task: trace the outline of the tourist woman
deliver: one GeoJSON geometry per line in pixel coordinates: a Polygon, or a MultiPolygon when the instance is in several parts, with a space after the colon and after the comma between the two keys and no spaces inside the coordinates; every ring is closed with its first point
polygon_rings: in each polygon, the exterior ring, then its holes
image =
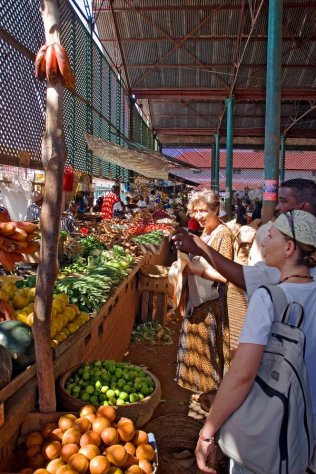
{"type": "MultiPolygon", "coordinates": [[[[310,269],[316,265],[316,219],[312,214],[299,210],[282,213],[274,222],[261,244],[266,265],[277,268],[280,272],[280,285],[289,303],[294,301],[302,305],[304,309],[304,317],[302,329],[306,337],[306,344],[304,357],[308,373],[314,420],[314,437],[316,441],[316,377],[315,373],[316,359],[315,343],[316,339],[316,285],[310,273],[310,269]]],[[[199,437],[196,450],[197,463],[203,472],[215,474],[215,470],[207,466],[212,462],[215,455],[214,436],[229,416],[238,409],[249,392],[255,379],[269,335],[274,317],[273,304],[267,291],[263,288],[258,288],[253,294],[250,300],[239,342],[239,346],[234,357],[231,367],[224,378],[199,437]]],[[[247,474],[252,472],[231,460],[231,473],[247,474]]],[[[265,436],[270,436],[268,431],[265,436]]]]}
{"type": "MultiPolygon", "coordinates": [[[[201,257],[195,257],[189,259],[185,270],[186,274],[203,278],[203,283],[207,282],[206,288],[211,289],[215,285],[218,291],[216,299],[207,300],[196,306],[193,303],[192,289],[190,281],[195,284],[199,279],[193,280],[188,277],[187,292],[187,302],[179,342],[176,379],[179,385],[194,392],[213,392],[217,390],[224,374],[228,369],[230,358],[229,335],[229,329],[226,294],[227,290],[226,280],[217,272],[201,257]]],[[[230,230],[220,220],[218,216],[220,204],[220,197],[212,191],[203,191],[194,194],[188,204],[188,213],[195,218],[203,229],[201,239],[229,259],[233,259],[232,235],[230,230]]]]}

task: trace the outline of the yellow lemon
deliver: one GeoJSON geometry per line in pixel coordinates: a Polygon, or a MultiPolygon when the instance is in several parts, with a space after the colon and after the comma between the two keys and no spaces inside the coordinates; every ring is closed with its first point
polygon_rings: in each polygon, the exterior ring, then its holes
{"type": "Polygon", "coordinates": [[[32,325],[34,321],[34,312],[31,312],[27,317],[27,324],[32,325]]]}
{"type": "Polygon", "coordinates": [[[56,329],[54,325],[50,325],[50,336],[52,340],[54,338],[56,334],[56,329]]]}
{"type": "Polygon", "coordinates": [[[67,338],[68,337],[70,333],[69,329],[66,328],[68,327],[64,327],[62,330],[63,333],[66,334],[67,338]]]}
{"type": "Polygon", "coordinates": [[[60,313],[62,312],[64,308],[64,304],[63,304],[62,300],[58,299],[54,299],[52,303],[52,309],[53,307],[56,311],[56,313],[60,313]]]}
{"type": "Polygon", "coordinates": [[[10,298],[14,296],[17,290],[15,284],[10,282],[2,285],[1,289],[8,294],[10,298]]]}
{"type": "Polygon", "coordinates": [[[75,332],[79,329],[79,325],[77,323],[73,322],[72,322],[67,325],[67,329],[71,332],[69,333],[73,333],[75,332]]]}
{"type": "Polygon", "coordinates": [[[76,316],[80,314],[80,310],[78,306],[75,304],[70,304],[66,307],[68,308],[70,307],[74,309],[75,313],[76,316]]]}
{"type": "Polygon", "coordinates": [[[68,322],[68,320],[67,316],[63,313],[59,314],[59,316],[60,320],[61,318],[62,323],[62,327],[63,327],[67,326],[68,322]]]}
{"type": "Polygon", "coordinates": [[[29,288],[25,289],[27,290],[27,293],[30,298],[33,297],[33,298],[35,297],[36,289],[35,287],[31,287],[33,288],[29,288]]]}
{"type": "Polygon", "coordinates": [[[84,321],[85,322],[89,321],[90,320],[90,316],[89,313],[81,311],[79,315],[80,319],[84,321]]]}
{"type": "Polygon", "coordinates": [[[68,305],[69,303],[69,298],[67,294],[65,293],[60,293],[55,296],[55,298],[62,300],[64,302],[64,306],[68,305]]]}
{"type": "Polygon", "coordinates": [[[28,314],[32,312],[34,312],[34,303],[32,303],[28,304],[24,309],[23,307],[23,311],[27,312],[28,314]]]}
{"type": "Polygon", "coordinates": [[[75,319],[76,315],[75,309],[69,306],[66,306],[63,313],[66,317],[69,322],[73,321],[75,319]]]}
{"type": "Polygon", "coordinates": [[[67,336],[62,332],[61,332],[57,334],[56,335],[54,339],[56,340],[60,343],[64,341],[66,338],[67,340],[67,336]]]}
{"type": "Polygon", "coordinates": [[[16,319],[19,321],[24,323],[25,324],[29,324],[28,321],[28,315],[22,312],[16,316],[16,319]]]}
{"type": "Polygon", "coordinates": [[[12,301],[12,303],[15,309],[21,309],[28,305],[29,301],[29,299],[27,295],[21,294],[16,293],[13,298],[12,301]]]}
{"type": "Polygon", "coordinates": [[[58,334],[61,330],[63,326],[62,320],[59,316],[59,314],[57,317],[52,320],[51,325],[52,323],[55,327],[58,334]]]}

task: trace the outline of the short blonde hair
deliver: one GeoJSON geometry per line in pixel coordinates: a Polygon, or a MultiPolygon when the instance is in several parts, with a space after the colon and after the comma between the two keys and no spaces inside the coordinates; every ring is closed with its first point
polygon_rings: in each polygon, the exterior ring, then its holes
{"type": "Polygon", "coordinates": [[[220,202],[220,198],[218,194],[211,190],[202,190],[204,191],[194,193],[188,203],[188,213],[191,217],[194,213],[194,208],[196,204],[202,202],[206,204],[209,210],[211,210],[215,211],[216,209],[219,210],[220,202]]]}

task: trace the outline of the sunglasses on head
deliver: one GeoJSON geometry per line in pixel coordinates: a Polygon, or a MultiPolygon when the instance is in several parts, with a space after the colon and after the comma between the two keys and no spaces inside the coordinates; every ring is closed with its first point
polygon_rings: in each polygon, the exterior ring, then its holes
{"type": "Polygon", "coordinates": [[[294,221],[293,210],[289,210],[291,211],[284,212],[284,214],[286,217],[288,221],[290,228],[291,231],[293,236],[293,240],[296,247],[297,244],[295,232],[294,221]]]}

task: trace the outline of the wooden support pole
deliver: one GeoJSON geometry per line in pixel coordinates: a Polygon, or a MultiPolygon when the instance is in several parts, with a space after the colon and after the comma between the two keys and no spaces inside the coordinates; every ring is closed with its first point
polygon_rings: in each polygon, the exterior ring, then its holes
{"type": "MultiPolygon", "coordinates": [[[[35,344],[36,360],[39,395],[39,407],[41,412],[51,412],[56,410],[55,382],[51,347],[50,330],[50,325],[53,291],[58,270],[57,252],[61,212],[63,176],[67,153],[65,139],[63,131],[63,86],[59,78],[57,82],[53,87],[48,81],[47,93],[46,118],[46,126],[42,142],[42,160],[45,173],[45,194],[41,212],[40,225],[42,235],[40,261],[37,274],[35,305],[35,315],[33,329],[35,344]]],[[[59,42],[59,14],[56,0],[41,0],[41,10],[45,31],[46,43],[59,42]]]]}

